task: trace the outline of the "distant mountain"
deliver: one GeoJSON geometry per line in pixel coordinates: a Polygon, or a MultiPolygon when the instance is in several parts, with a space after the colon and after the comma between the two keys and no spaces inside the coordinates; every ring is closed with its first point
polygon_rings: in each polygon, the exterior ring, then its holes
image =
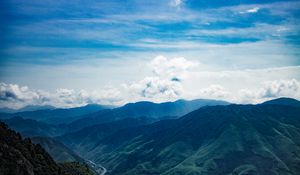
{"type": "Polygon", "coordinates": [[[134,117],[145,116],[152,118],[158,118],[172,116],[176,117],[181,116],[201,107],[206,106],[226,105],[230,104],[228,102],[215,100],[201,99],[198,99],[189,101],[185,100],[178,100],[174,102],[168,102],[156,104],[157,103],[148,102],[144,102],[130,103],[120,108],[116,109],[117,112],[122,113],[125,115],[134,117]]]}
{"type": "MultiPolygon", "coordinates": [[[[226,106],[218,106],[204,107],[190,113],[178,119],[163,120],[152,124],[126,128],[119,130],[99,139],[93,149],[88,148],[81,153],[86,158],[90,159],[102,165],[108,170],[108,174],[117,174],[121,175],[140,174],[162,175],[185,174],[218,175],[229,174],[233,175],[240,174],[275,174],[296,175],[300,173],[300,108],[283,105],[230,105],[226,106]]],[[[89,143],[81,142],[81,147],[89,143]]],[[[79,136],[77,140],[82,140],[86,139],[79,136]]]]}
{"type": "Polygon", "coordinates": [[[264,102],[265,103],[261,103],[264,105],[265,104],[282,105],[291,106],[297,107],[300,107],[300,101],[299,101],[295,99],[283,97],[281,98],[280,98],[264,102]]]}
{"type": "Polygon", "coordinates": [[[100,140],[113,133],[119,130],[126,128],[134,127],[138,126],[145,125],[151,122],[152,121],[146,118],[125,118],[127,119],[122,119],[120,120],[107,123],[99,124],[84,128],[76,132],[68,133],[64,135],[60,136],[55,139],[57,139],[68,145],[71,149],[78,153],[81,153],[85,151],[93,148],[97,145],[100,140]]]}
{"type": "Polygon", "coordinates": [[[51,156],[56,162],[84,162],[84,160],[77,155],[75,153],[60,142],[52,138],[48,137],[35,137],[31,138],[31,141],[36,144],[40,144],[51,156]]]}
{"type": "MultiPolygon", "coordinates": [[[[223,105],[228,104],[227,102],[210,100],[191,100],[193,101],[177,100],[179,101],[162,103],[158,104],[149,102],[143,102],[131,103],[119,108],[113,109],[105,109],[101,110],[104,107],[97,105],[88,105],[84,107],[65,109],[43,110],[28,112],[24,112],[13,114],[6,114],[12,116],[23,116],[21,117],[14,117],[2,120],[15,130],[21,133],[23,136],[30,137],[42,136],[53,137],[65,134],[65,133],[77,131],[83,128],[98,124],[105,123],[130,118],[139,118],[143,116],[147,116],[147,123],[160,119],[173,118],[198,108],[205,105],[223,105]],[[62,123],[77,118],[81,118],[68,125],[64,124],[48,124],[49,120],[61,120],[53,123],[62,123]],[[78,116],[77,115],[87,112],[97,111],[99,110],[99,112],[78,116]],[[21,118],[25,116],[25,119],[21,118]]],[[[133,125],[136,125],[136,122],[132,122],[133,125]]],[[[87,131],[93,130],[91,127],[87,131]]],[[[77,143],[74,140],[73,143],[77,143]]]]}
{"type": "Polygon", "coordinates": [[[189,101],[185,100],[178,100],[174,102],[157,103],[142,101],[143,102],[130,103],[118,108],[110,109],[112,110],[103,110],[95,113],[89,114],[82,118],[78,120],[72,122],[68,125],[71,130],[76,130],[93,125],[99,123],[114,121],[126,118],[130,118],[145,117],[157,120],[172,118],[177,118],[199,108],[205,106],[228,105],[229,103],[225,101],[214,100],[202,99],[197,99],[189,101]]]}
{"type": "Polygon", "coordinates": [[[37,105],[29,105],[27,106],[26,106],[22,108],[17,110],[17,112],[33,111],[42,110],[52,109],[56,109],[54,106],[46,105],[41,106],[37,105]]]}
{"type": "Polygon", "coordinates": [[[40,110],[51,109],[55,109],[55,107],[48,105],[41,106],[37,105],[28,105],[30,106],[26,106],[22,108],[18,109],[4,108],[0,108],[0,113],[14,113],[18,112],[33,111],[40,110]]]}
{"type": "Polygon", "coordinates": [[[68,131],[66,127],[62,125],[59,126],[55,125],[48,124],[31,119],[24,119],[20,117],[12,117],[14,118],[6,119],[1,120],[6,123],[9,127],[19,132],[24,136],[26,137],[43,136],[47,136],[52,137],[61,135],[68,131]]]}
{"type": "Polygon", "coordinates": [[[19,116],[23,118],[29,119],[33,119],[39,121],[52,124],[59,124],[68,123],[75,120],[79,119],[83,116],[87,114],[93,113],[104,109],[109,109],[113,107],[111,106],[106,106],[94,104],[91,104],[81,107],[62,109],[49,109],[33,111],[29,111],[13,113],[14,114],[8,113],[0,113],[0,118],[4,119],[6,118],[10,118],[15,116],[19,116]]]}

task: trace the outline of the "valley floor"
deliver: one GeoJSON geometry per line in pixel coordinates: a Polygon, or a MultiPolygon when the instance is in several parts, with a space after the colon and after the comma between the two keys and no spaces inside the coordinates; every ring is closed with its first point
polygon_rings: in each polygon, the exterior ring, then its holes
{"type": "Polygon", "coordinates": [[[90,165],[97,173],[99,175],[105,175],[106,171],[107,172],[106,168],[99,164],[97,164],[90,160],[86,160],[86,163],[90,165]]]}

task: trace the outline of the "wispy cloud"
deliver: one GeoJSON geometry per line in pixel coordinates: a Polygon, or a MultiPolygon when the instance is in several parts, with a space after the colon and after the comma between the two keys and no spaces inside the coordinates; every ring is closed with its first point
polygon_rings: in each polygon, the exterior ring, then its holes
{"type": "Polygon", "coordinates": [[[171,0],[170,5],[176,7],[180,7],[182,5],[183,1],[184,0],[171,0]]]}
{"type": "Polygon", "coordinates": [[[248,13],[256,13],[261,9],[258,7],[253,7],[255,8],[248,9],[245,11],[240,12],[241,14],[248,13]]]}

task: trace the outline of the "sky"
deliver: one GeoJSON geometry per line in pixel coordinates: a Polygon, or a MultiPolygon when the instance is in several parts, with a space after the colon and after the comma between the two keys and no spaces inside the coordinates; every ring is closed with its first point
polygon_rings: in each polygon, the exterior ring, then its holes
{"type": "Polygon", "coordinates": [[[57,107],[71,107],[94,103],[114,105],[122,105],[129,102],[144,101],[162,102],[183,99],[205,98],[226,100],[235,103],[257,103],[279,97],[288,97],[300,99],[300,1],[296,0],[283,1],[277,0],[220,0],[216,1],[202,0],[155,0],[151,1],[141,0],[43,0],[1,0],[0,8],[0,108],[19,108],[29,105],[51,105],[57,107]]]}

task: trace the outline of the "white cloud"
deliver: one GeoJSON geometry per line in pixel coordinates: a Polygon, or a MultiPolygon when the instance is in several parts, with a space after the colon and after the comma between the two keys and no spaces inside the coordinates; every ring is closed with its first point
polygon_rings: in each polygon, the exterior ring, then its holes
{"type": "Polygon", "coordinates": [[[282,96],[299,96],[300,94],[300,84],[296,79],[292,79],[290,80],[284,80],[268,81],[264,83],[264,87],[262,89],[260,93],[261,96],[265,98],[274,98],[282,96]]]}
{"type": "Polygon", "coordinates": [[[259,11],[261,9],[259,7],[256,7],[246,10],[247,13],[255,13],[259,11]]]}
{"type": "Polygon", "coordinates": [[[159,102],[164,101],[175,100],[183,96],[183,91],[182,82],[188,75],[189,69],[193,67],[196,64],[182,57],[169,59],[163,56],[156,56],[148,65],[152,71],[153,76],[147,76],[139,81],[134,81],[130,83],[124,84],[117,88],[109,87],[96,91],[77,90],[62,88],[56,89],[53,93],[45,91],[36,90],[30,89],[25,86],[21,86],[14,84],[10,84],[0,83],[0,107],[19,108],[28,105],[51,105],[57,107],[71,107],[84,105],[90,103],[110,104],[115,105],[121,105],[130,101],[147,100],[159,102]]]}
{"type": "Polygon", "coordinates": [[[10,84],[0,83],[0,107],[15,108],[20,108],[29,105],[49,105],[57,107],[72,107],[85,105],[90,103],[109,104],[118,104],[121,100],[119,91],[115,89],[104,90],[100,92],[96,92],[89,93],[84,90],[77,91],[70,89],[58,89],[53,93],[45,91],[29,89],[27,86],[21,86],[14,84],[10,84]]]}
{"type": "Polygon", "coordinates": [[[252,7],[254,6],[250,7],[252,6],[248,7],[250,6],[240,5],[242,6],[236,6],[232,8],[233,12],[235,10],[239,10],[240,15],[241,14],[256,13],[260,10],[261,10],[261,7],[252,7]]]}
{"type": "Polygon", "coordinates": [[[199,96],[205,98],[223,99],[224,99],[228,98],[230,94],[223,86],[216,84],[212,85],[210,85],[210,86],[206,88],[200,89],[200,93],[199,96]]]}
{"type": "Polygon", "coordinates": [[[163,56],[157,56],[151,61],[149,65],[152,71],[153,76],[148,76],[139,81],[126,84],[123,84],[123,87],[128,94],[130,94],[129,100],[133,101],[144,100],[149,100],[153,101],[158,102],[173,100],[183,97],[184,90],[182,84],[183,80],[188,77],[189,70],[193,67],[196,63],[190,61],[182,57],[174,58],[167,58],[163,56]]]}
{"type": "Polygon", "coordinates": [[[265,81],[260,88],[256,89],[242,89],[238,92],[239,96],[239,102],[246,103],[258,103],[267,100],[275,98],[284,97],[288,97],[300,99],[300,82],[295,79],[287,79],[285,80],[284,80],[265,81]]]}
{"type": "Polygon", "coordinates": [[[17,108],[22,107],[27,104],[36,104],[40,103],[44,101],[48,101],[49,99],[47,94],[41,91],[36,91],[28,90],[30,89],[26,86],[19,86],[15,84],[10,84],[0,83],[0,106],[3,107],[17,108]]]}
{"type": "MultiPolygon", "coordinates": [[[[181,98],[189,99],[198,98],[205,98],[220,99],[238,103],[256,103],[278,97],[285,96],[300,99],[300,93],[299,76],[300,66],[294,66],[280,67],[257,69],[233,69],[228,66],[229,71],[224,70],[217,67],[213,64],[209,67],[207,62],[202,62],[205,55],[201,55],[200,59],[188,59],[184,57],[174,57],[168,54],[168,57],[162,56],[157,56],[148,62],[133,62],[138,69],[134,70],[129,74],[128,68],[124,70],[124,74],[118,74],[119,77],[122,76],[121,80],[108,86],[97,81],[90,87],[105,87],[96,91],[92,89],[86,90],[84,86],[75,90],[70,88],[66,88],[56,89],[54,92],[31,89],[25,86],[21,86],[14,84],[10,84],[0,83],[0,107],[19,108],[28,105],[50,105],[58,107],[71,107],[84,105],[88,103],[110,104],[115,105],[122,105],[129,102],[133,102],[143,100],[158,102],[171,101],[181,98]],[[127,80],[131,75],[134,77],[130,80],[127,80]],[[136,77],[137,70],[141,70],[136,77]]],[[[83,75],[84,71],[80,72],[75,72],[79,75],[83,75]]],[[[238,63],[231,60],[233,65],[238,63]]],[[[96,65],[94,69],[100,69],[96,65]]],[[[63,71],[69,71],[64,68],[63,71]]],[[[70,82],[78,81],[76,79],[70,82]]],[[[190,58],[194,56],[186,56],[190,58]]],[[[219,62],[223,59],[218,59],[219,62]]]]}
{"type": "Polygon", "coordinates": [[[246,37],[264,40],[268,38],[272,38],[282,36],[286,36],[294,34],[296,34],[297,30],[297,26],[292,24],[273,24],[259,23],[255,23],[252,27],[244,28],[235,28],[235,27],[223,29],[216,30],[204,29],[198,29],[190,30],[185,34],[188,35],[202,35],[223,37],[227,36],[238,37],[246,37]]]}
{"type": "Polygon", "coordinates": [[[178,99],[182,94],[183,93],[183,89],[181,83],[177,81],[173,81],[166,79],[162,79],[159,77],[147,77],[143,79],[143,80],[129,84],[124,84],[123,87],[125,88],[125,92],[130,95],[130,101],[148,100],[158,102],[174,100],[178,99]]]}
{"type": "Polygon", "coordinates": [[[184,0],[172,0],[170,3],[170,5],[176,7],[180,7],[182,5],[183,1],[184,0]]]}
{"type": "Polygon", "coordinates": [[[186,77],[189,69],[196,65],[196,63],[194,63],[182,57],[175,58],[169,59],[163,56],[157,56],[151,61],[150,65],[154,74],[157,76],[168,79],[176,78],[181,79],[186,77]]]}

